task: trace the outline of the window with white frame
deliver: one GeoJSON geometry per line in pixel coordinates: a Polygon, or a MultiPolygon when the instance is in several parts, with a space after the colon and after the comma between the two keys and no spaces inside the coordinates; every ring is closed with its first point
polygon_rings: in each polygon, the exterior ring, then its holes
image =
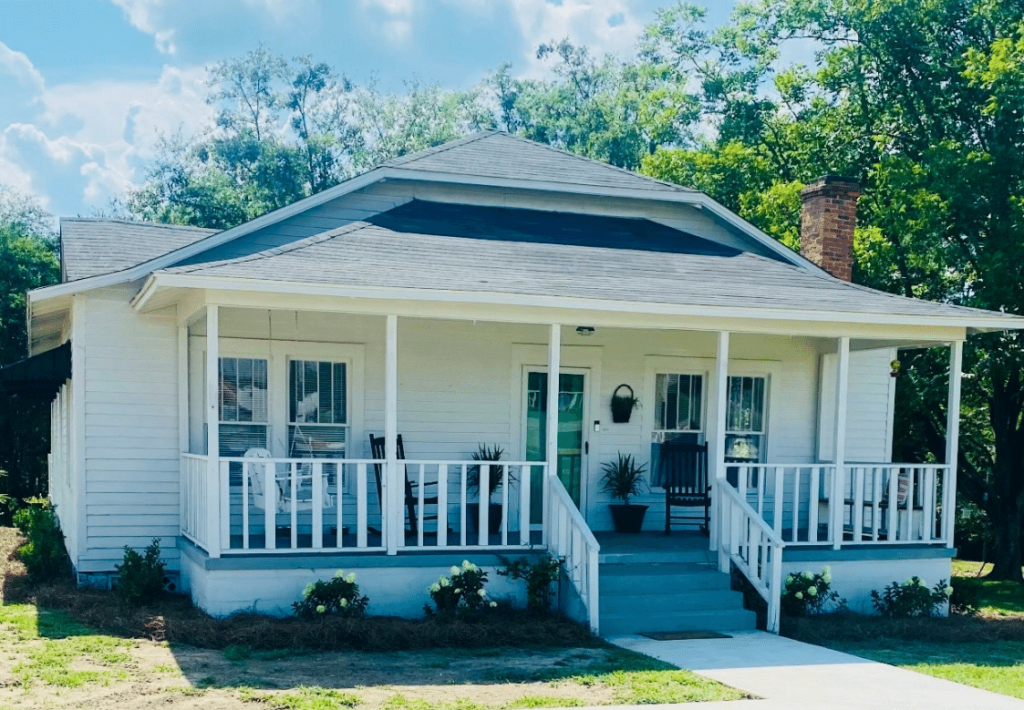
{"type": "Polygon", "coordinates": [[[223,357],[219,359],[219,388],[218,399],[220,456],[242,456],[249,448],[268,448],[269,403],[268,390],[268,360],[259,358],[223,357]]]}
{"type": "Polygon", "coordinates": [[[289,360],[289,455],[295,457],[323,456],[328,457],[344,457],[347,445],[349,425],[347,379],[347,363],[310,360],[289,360]]]}
{"type": "Polygon", "coordinates": [[[703,416],[704,388],[702,375],[696,374],[660,373],[655,376],[655,397],[654,426],[652,441],[656,443],[682,439],[697,442],[703,439],[704,429],[703,416]]]}
{"type": "Polygon", "coordinates": [[[729,376],[727,387],[726,436],[725,454],[727,459],[735,461],[763,461],[766,447],[766,418],[767,378],[762,376],[729,376]]]}

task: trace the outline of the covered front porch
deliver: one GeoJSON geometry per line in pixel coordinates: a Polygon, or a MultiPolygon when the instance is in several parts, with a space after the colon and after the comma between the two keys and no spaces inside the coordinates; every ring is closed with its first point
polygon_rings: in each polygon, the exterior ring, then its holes
{"type": "MultiPolygon", "coordinates": [[[[271,557],[309,558],[549,552],[565,560],[568,576],[595,628],[601,543],[594,533],[612,527],[600,481],[603,464],[628,451],[645,465],[652,485],[661,444],[678,439],[706,445],[711,524],[704,536],[693,525],[664,536],[664,493],[655,484],[637,500],[651,507],[645,535],[635,543],[652,549],[701,547],[725,571],[734,563],[769,597],[778,596],[773,551],[798,547],[839,550],[883,546],[951,547],[955,468],[946,464],[886,462],[886,425],[847,427],[853,359],[874,352],[887,369],[890,349],[928,344],[951,348],[951,373],[959,375],[961,341],[896,340],[870,327],[651,317],[647,321],[589,312],[547,323],[529,312],[455,310],[405,306],[398,315],[387,301],[303,299],[293,296],[179,292],[179,394],[181,423],[181,535],[204,559],[234,558],[233,569],[271,557]],[[608,408],[612,393],[626,382],[642,402],[629,422],[613,422],[608,408]],[[501,460],[475,460],[482,447],[502,450],[501,460]],[[846,456],[850,450],[877,454],[871,461],[846,456]],[[560,372],[558,388],[546,386],[548,372],[560,372]]],[[[890,395],[855,393],[854,412],[890,395]]],[[[952,420],[950,451],[956,453],[955,424],[952,420]]],[[[959,391],[951,385],[951,412],[959,391]]]]}

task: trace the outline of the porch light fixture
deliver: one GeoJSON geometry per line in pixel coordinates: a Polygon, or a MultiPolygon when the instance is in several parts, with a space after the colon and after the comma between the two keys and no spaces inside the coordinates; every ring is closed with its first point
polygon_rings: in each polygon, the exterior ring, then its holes
{"type": "Polygon", "coordinates": [[[588,337],[594,334],[596,328],[588,326],[580,326],[576,328],[577,334],[583,337],[588,337]]]}

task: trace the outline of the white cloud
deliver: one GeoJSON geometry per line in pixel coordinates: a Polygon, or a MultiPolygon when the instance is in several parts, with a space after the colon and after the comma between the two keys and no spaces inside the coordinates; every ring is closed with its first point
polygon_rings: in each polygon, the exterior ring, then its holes
{"type": "Polygon", "coordinates": [[[154,37],[155,45],[161,53],[173,55],[177,50],[174,40],[175,32],[174,28],[166,25],[163,10],[167,3],[163,0],[110,0],[117,6],[121,8],[126,18],[132,26],[141,31],[154,37]]]}
{"type": "Polygon", "coordinates": [[[567,38],[574,43],[586,45],[594,55],[599,57],[608,54],[622,55],[632,52],[644,25],[635,15],[628,0],[563,0],[559,5],[543,0],[507,0],[513,9],[524,44],[525,67],[520,73],[526,76],[539,77],[548,74],[549,68],[546,63],[536,58],[536,47],[545,42],[567,38]]]}
{"type": "Polygon", "coordinates": [[[156,80],[102,81],[50,86],[25,56],[12,51],[0,42],[0,79],[13,68],[32,88],[23,94],[28,100],[19,103],[18,117],[0,131],[0,178],[23,193],[34,194],[42,203],[63,211],[86,211],[91,207],[100,207],[139,179],[138,169],[154,156],[159,135],[182,131],[188,134],[209,121],[212,111],[205,103],[205,69],[187,69],[165,66],[156,80]]]}

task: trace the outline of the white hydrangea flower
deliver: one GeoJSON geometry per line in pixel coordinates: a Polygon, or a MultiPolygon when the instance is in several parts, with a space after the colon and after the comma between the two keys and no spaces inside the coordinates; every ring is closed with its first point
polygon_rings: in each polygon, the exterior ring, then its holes
{"type": "Polygon", "coordinates": [[[793,583],[794,579],[793,574],[788,574],[785,580],[785,583],[787,586],[793,583]]]}
{"type": "Polygon", "coordinates": [[[491,608],[495,608],[498,606],[497,602],[491,601],[489,605],[491,608]]]}
{"type": "Polygon", "coordinates": [[[797,592],[796,592],[795,596],[798,600],[802,600],[804,595],[803,594],[803,593],[799,591],[797,592]]]}
{"type": "Polygon", "coordinates": [[[829,566],[825,566],[822,572],[822,578],[825,583],[830,583],[832,579],[831,575],[831,571],[829,566]]]}
{"type": "Polygon", "coordinates": [[[439,585],[442,587],[447,587],[450,585],[450,581],[447,576],[442,576],[439,581],[439,585]]]}
{"type": "Polygon", "coordinates": [[[802,573],[802,576],[806,579],[810,580],[813,579],[814,575],[812,571],[808,570],[802,573]]]}
{"type": "Polygon", "coordinates": [[[928,585],[927,584],[923,579],[918,578],[917,581],[918,586],[924,587],[928,585]]]}
{"type": "Polygon", "coordinates": [[[455,594],[461,594],[462,592],[461,588],[455,588],[454,591],[455,594]]]}
{"type": "Polygon", "coordinates": [[[807,591],[809,595],[813,597],[817,595],[817,588],[814,586],[810,586],[807,591]]]}
{"type": "Polygon", "coordinates": [[[435,583],[428,587],[428,592],[432,593],[436,593],[440,591],[440,585],[437,583],[435,583]]]}
{"type": "Polygon", "coordinates": [[[459,567],[455,566],[450,567],[450,574],[453,576],[460,574],[461,571],[459,567]]]}
{"type": "Polygon", "coordinates": [[[311,595],[314,589],[314,585],[311,583],[304,588],[303,594],[307,597],[311,595]]]}
{"type": "Polygon", "coordinates": [[[907,587],[913,586],[914,584],[914,579],[912,578],[907,578],[909,579],[905,580],[902,586],[907,587]]]}
{"type": "Polygon", "coordinates": [[[462,569],[465,570],[470,570],[474,568],[473,564],[468,561],[468,559],[463,561],[462,565],[462,569]]]}
{"type": "Polygon", "coordinates": [[[354,573],[350,573],[346,578],[346,582],[351,583],[349,584],[355,583],[356,579],[356,574],[354,573]]]}
{"type": "Polygon", "coordinates": [[[316,607],[316,611],[321,614],[325,613],[326,609],[324,605],[319,605],[316,607]]]}
{"type": "Polygon", "coordinates": [[[344,572],[342,569],[338,569],[334,576],[337,580],[344,577],[344,572]]]}
{"type": "Polygon", "coordinates": [[[947,596],[951,596],[953,592],[953,587],[951,586],[946,586],[944,590],[947,596]]]}
{"type": "Polygon", "coordinates": [[[486,591],[482,588],[478,590],[478,595],[481,597],[485,597],[486,595],[486,591]]]}
{"type": "Polygon", "coordinates": [[[342,607],[340,608],[345,608],[349,605],[349,601],[345,598],[341,598],[338,604],[342,607]]]}

